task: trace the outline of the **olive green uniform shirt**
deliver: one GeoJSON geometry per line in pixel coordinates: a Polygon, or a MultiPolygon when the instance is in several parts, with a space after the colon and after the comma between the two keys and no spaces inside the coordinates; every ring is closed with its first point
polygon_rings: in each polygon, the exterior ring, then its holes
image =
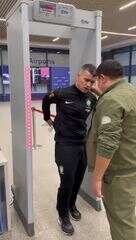
{"type": "Polygon", "coordinates": [[[107,170],[110,174],[117,175],[127,174],[129,173],[136,172],[136,88],[122,79],[117,81],[104,92],[99,98],[93,118],[92,127],[88,134],[87,147],[87,156],[90,170],[94,170],[96,154],[111,160],[110,164],[107,170]]]}

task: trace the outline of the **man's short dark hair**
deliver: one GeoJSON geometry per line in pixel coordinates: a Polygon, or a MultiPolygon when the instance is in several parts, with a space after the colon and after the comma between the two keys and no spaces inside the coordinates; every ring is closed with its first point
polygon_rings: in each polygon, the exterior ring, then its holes
{"type": "Polygon", "coordinates": [[[96,67],[92,64],[84,64],[81,68],[81,70],[85,71],[86,70],[87,71],[94,76],[96,75],[96,67]]]}
{"type": "Polygon", "coordinates": [[[107,60],[103,62],[98,66],[98,68],[96,70],[96,75],[99,76],[102,74],[111,78],[111,79],[115,79],[123,77],[123,68],[119,62],[114,60],[107,60]]]}

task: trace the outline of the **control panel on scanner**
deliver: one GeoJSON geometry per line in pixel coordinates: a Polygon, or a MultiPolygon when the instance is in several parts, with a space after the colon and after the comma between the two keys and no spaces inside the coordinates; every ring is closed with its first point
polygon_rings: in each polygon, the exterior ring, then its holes
{"type": "Polygon", "coordinates": [[[50,23],[66,25],[70,25],[74,22],[73,21],[74,16],[75,8],[74,6],[69,4],[59,3],[47,1],[43,1],[35,0],[33,4],[33,19],[37,21],[40,21],[50,23]]]}

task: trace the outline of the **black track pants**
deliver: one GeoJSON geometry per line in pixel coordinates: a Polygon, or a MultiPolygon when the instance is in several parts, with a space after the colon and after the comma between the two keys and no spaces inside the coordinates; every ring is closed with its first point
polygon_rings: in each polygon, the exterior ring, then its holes
{"type": "Polygon", "coordinates": [[[74,206],[76,201],[77,195],[81,185],[83,179],[87,164],[86,154],[85,145],[83,144],[78,144],[60,143],[56,143],[55,148],[55,160],[58,167],[60,178],[60,186],[58,190],[57,201],[57,208],[59,215],[59,216],[63,216],[68,215],[68,214],[70,207],[74,206]]]}

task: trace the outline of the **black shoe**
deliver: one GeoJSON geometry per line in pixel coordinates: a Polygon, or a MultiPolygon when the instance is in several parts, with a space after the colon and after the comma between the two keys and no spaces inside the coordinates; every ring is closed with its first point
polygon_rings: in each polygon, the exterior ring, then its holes
{"type": "Polygon", "coordinates": [[[69,216],[64,216],[66,217],[60,217],[58,218],[58,222],[61,227],[62,231],[66,234],[70,236],[73,235],[74,231],[73,225],[72,225],[70,221],[69,216]]]}
{"type": "Polygon", "coordinates": [[[73,220],[78,221],[82,220],[81,219],[81,213],[77,210],[76,206],[72,207],[70,210],[70,214],[73,220]]]}

